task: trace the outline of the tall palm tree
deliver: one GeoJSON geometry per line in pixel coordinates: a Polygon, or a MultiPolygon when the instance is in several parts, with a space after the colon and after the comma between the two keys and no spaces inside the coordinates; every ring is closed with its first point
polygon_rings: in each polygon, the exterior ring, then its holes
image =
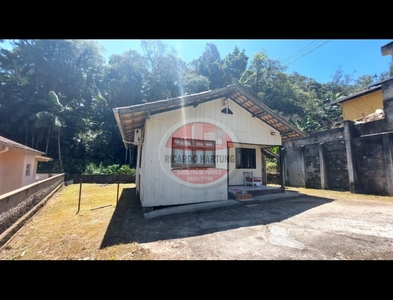
{"type": "Polygon", "coordinates": [[[41,111],[33,115],[35,122],[35,127],[38,128],[47,127],[48,129],[46,148],[46,155],[48,152],[48,148],[50,135],[52,128],[57,134],[57,142],[58,154],[61,171],[64,172],[63,164],[61,154],[60,138],[62,129],[65,125],[66,119],[69,119],[75,122],[83,123],[85,121],[83,119],[78,117],[72,116],[68,116],[68,112],[72,112],[72,106],[76,100],[72,101],[66,105],[61,104],[57,95],[54,91],[50,91],[48,97],[49,102],[49,106],[47,110],[41,111]]]}

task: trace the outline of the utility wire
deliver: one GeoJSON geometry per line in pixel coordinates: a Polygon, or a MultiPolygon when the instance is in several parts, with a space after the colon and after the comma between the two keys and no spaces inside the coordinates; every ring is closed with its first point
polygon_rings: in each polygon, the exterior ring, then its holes
{"type": "Polygon", "coordinates": [[[309,44],[298,51],[292,55],[280,62],[283,63],[291,58],[297,54],[305,49],[317,41],[314,41],[310,43],[309,44]]]}
{"type": "Polygon", "coordinates": [[[305,54],[288,63],[285,66],[285,67],[301,58],[305,56],[319,48],[327,43],[331,41],[332,40],[328,40],[328,41],[323,42],[325,43],[320,44],[316,47],[311,50],[305,54]]]}

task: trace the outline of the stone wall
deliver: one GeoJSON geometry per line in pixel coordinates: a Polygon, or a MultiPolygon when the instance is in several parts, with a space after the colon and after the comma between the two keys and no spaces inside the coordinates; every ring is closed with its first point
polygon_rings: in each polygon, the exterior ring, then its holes
{"type": "Polygon", "coordinates": [[[384,159],[383,144],[382,135],[377,135],[356,139],[354,139],[354,146],[357,170],[357,177],[356,188],[357,192],[366,194],[389,195],[387,188],[388,185],[386,173],[386,165],[384,159]]]}
{"type": "Polygon", "coordinates": [[[349,190],[349,185],[347,163],[346,155],[345,140],[339,140],[337,141],[325,143],[323,146],[324,148],[324,156],[326,168],[326,176],[327,178],[326,189],[335,190],[349,190]]]}
{"type": "Polygon", "coordinates": [[[340,128],[341,132],[345,131],[344,140],[337,129],[314,134],[306,137],[291,141],[287,141],[283,143],[285,182],[286,186],[304,187],[309,188],[351,191],[357,193],[393,196],[393,132],[374,133],[369,135],[360,135],[360,130],[350,121],[345,121],[346,129],[340,128]]]}
{"type": "Polygon", "coordinates": [[[311,134],[303,138],[283,142],[283,160],[285,176],[285,185],[299,187],[303,187],[319,189],[323,188],[337,190],[348,190],[348,183],[346,165],[344,134],[343,128],[338,128],[327,131],[311,134]]]}
{"type": "Polygon", "coordinates": [[[385,118],[357,125],[350,121],[344,121],[344,127],[311,134],[303,138],[283,142],[283,167],[285,174],[285,184],[289,186],[338,190],[348,190],[354,193],[358,193],[393,196],[393,78],[382,82],[383,104],[385,118]]]}
{"type": "Polygon", "coordinates": [[[14,224],[17,220],[28,212],[60,185],[64,183],[64,174],[60,174],[35,183],[5,194],[0,196],[0,234],[2,233],[14,224]]]}

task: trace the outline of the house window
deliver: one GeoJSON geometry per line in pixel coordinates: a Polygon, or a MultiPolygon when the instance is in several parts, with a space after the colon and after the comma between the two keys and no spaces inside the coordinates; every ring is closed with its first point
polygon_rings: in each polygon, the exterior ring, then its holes
{"type": "Polygon", "coordinates": [[[30,176],[31,168],[31,164],[27,164],[26,167],[26,171],[25,175],[28,176],[30,176]]]}
{"type": "Polygon", "coordinates": [[[178,138],[174,137],[176,138],[172,138],[172,144],[171,167],[174,168],[215,168],[216,165],[215,160],[215,141],[211,140],[206,140],[186,138],[178,138]]]}
{"type": "Polygon", "coordinates": [[[255,149],[243,148],[236,148],[236,168],[239,169],[256,169],[256,153],[255,149]]]}

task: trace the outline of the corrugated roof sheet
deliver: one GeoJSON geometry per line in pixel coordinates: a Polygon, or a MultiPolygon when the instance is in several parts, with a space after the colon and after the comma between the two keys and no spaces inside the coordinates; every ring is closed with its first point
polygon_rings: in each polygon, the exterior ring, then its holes
{"type": "Polygon", "coordinates": [[[264,104],[262,101],[251,94],[243,88],[237,85],[232,85],[222,88],[184,96],[125,107],[114,108],[113,111],[125,145],[131,144],[134,138],[134,133],[135,129],[142,129],[146,120],[147,116],[192,106],[196,107],[199,104],[221,98],[229,98],[250,113],[252,117],[257,118],[279,131],[283,140],[301,137],[305,135],[302,131],[294,127],[264,104]]]}

